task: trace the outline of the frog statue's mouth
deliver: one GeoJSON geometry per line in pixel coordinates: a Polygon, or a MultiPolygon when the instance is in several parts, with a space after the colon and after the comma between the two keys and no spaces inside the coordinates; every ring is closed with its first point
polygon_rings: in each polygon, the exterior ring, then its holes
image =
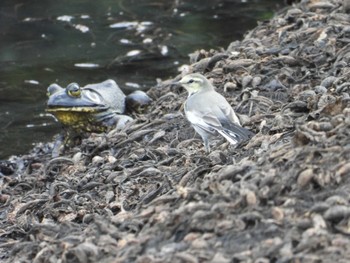
{"type": "Polygon", "coordinates": [[[66,106],[49,106],[46,110],[46,111],[54,114],[58,112],[60,112],[65,113],[63,112],[70,113],[68,112],[77,113],[97,113],[102,112],[108,110],[108,107],[102,106],[93,106],[89,105],[91,106],[70,106],[72,107],[66,106]]]}
{"type": "Polygon", "coordinates": [[[72,107],[68,108],[60,107],[56,107],[47,109],[47,111],[53,114],[56,118],[64,127],[68,127],[78,132],[104,132],[108,130],[109,125],[109,121],[115,116],[115,112],[114,112],[107,108],[97,107],[96,108],[90,107],[72,107]]]}
{"type": "Polygon", "coordinates": [[[102,122],[111,115],[110,109],[103,99],[101,95],[97,92],[89,90],[85,90],[83,96],[75,97],[67,96],[67,93],[60,93],[52,94],[49,99],[47,105],[46,111],[53,114],[63,125],[82,128],[85,125],[101,125],[101,121],[102,122]]]}

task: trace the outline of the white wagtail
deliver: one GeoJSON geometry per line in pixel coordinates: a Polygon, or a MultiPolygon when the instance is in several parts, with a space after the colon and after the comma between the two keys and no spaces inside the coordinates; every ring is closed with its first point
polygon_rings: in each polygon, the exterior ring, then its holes
{"type": "Polygon", "coordinates": [[[202,138],[206,151],[210,153],[210,148],[208,138],[213,135],[220,134],[229,142],[234,145],[238,143],[249,139],[254,135],[252,132],[242,127],[238,118],[231,106],[223,96],[216,92],[214,87],[205,76],[197,73],[193,73],[183,77],[177,84],[183,86],[188,92],[188,97],[184,109],[186,117],[192,125],[195,130],[202,138]]]}

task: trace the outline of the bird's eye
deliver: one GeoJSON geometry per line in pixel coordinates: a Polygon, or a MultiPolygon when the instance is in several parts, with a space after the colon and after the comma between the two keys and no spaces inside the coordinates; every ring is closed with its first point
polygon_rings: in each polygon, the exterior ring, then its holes
{"type": "Polygon", "coordinates": [[[195,80],[191,79],[187,82],[190,84],[194,82],[194,81],[195,80]]]}
{"type": "Polygon", "coordinates": [[[66,90],[67,90],[68,95],[72,97],[80,97],[81,93],[81,90],[78,84],[74,83],[70,84],[69,84],[66,90]]]}

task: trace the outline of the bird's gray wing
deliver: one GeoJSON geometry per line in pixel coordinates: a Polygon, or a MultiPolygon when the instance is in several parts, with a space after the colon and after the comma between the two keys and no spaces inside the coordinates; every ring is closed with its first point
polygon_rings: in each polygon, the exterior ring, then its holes
{"type": "Polygon", "coordinates": [[[226,101],[219,104],[218,105],[218,106],[221,112],[226,119],[232,123],[236,123],[236,124],[240,125],[240,122],[236,114],[232,108],[232,106],[225,100],[226,101]]]}
{"type": "Polygon", "coordinates": [[[187,119],[191,122],[191,124],[195,127],[197,127],[201,130],[210,134],[215,134],[216,129],[220,127],[220,122],[216,119],[213,117],[208,116],[208,113],[204,113],[200,111],[196,110],[187,110],[185,111],[187,119]]]}
{"type": "Polygon", "coordinates": [[[217,107],[214,107],[213,110],[219,121],[222,127],[218,132],[228,139],[226,136],[230,137],[238,142],[247,140],[255,134],[243,127],[242,127],[238,118],[231,106],[223,96],[217,93],[216,99],[217,103],[217,107]]]}
{"type": "Polygon", "coordinates": [[[211,134],[215,134],[215,130],[223,136],[229,141],[234,144],[238,142],[246,140],[250,138],[252,134],[250,131],[240,126],[240,123],[232,108],[223,96],[216,92],[209,92],[205,94],[206,99],[198,99],[195,94],[189,99],[185,105],[185,111],[187,119],[195,126],[211,134]]]}
{"type": "Polygon", "coordinates": [[[203,129],[213,129],[217,131],[229,141],[234,144],[238,142],[244,141],[249,139],[254,135],[252,132],[245,128],[240,125],[239,122],[232,122],[230,118],[228,117],[227,113],[228,111],[225,112],[222,107],[214,104],[211,108],[212,111],[201,114],[203,123],[198,125],[203,129]]]}
{"type": "Polygon", "coordinates": [[[219,129],[218,132],[224,136],[226,138],[227,138],[225,135],[229,136],[237,142],[239,142],[247,140],[254,136],[254,133],[247,129],[235,123],[223,121],[222,119],[221,124],[222,124],[222,128],[219,132],[219,129]]]}

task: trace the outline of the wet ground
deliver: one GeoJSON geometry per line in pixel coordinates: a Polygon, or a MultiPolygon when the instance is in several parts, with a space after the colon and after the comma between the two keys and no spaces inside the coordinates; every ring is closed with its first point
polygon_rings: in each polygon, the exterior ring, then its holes
{"type": "Polygon", "coordinates": [[[107,134],[94,134],[61,157],[52,159],[49,154],[51,145],[43,144],[21,158],[15,157],[0,166],[5,176],[1,176],[1,259],[6,262],[163,262],[349,262],[350,243],[349,239],[350,139],[349,71],[348,60],[350,56],[349,35],[349,14],[344,13],[341,1],[335,0],[323,2],[306,0],[249,32],[243,40],[232,42],[227,50],[198,52],[192,55],[192,64],[189,70],[205,74],[229,101],[240,115],[243,125],[257,133],[249,142],[234,148],[219,138],[213,142],[211,154],[206,153],[201,142],[182,115],[182,104],[186,97],[185,91],[171,86],[165,81],[150,89],[148,93],[155,100],[147,114],[134,116],[136,120],[121,131],[113,130],[107,134]]]}
{"type": "Polygon", "coordinates": [[[207,0],[173,1],[151,0],[102,0],[97,2],[75,1],[64,0],[59,2],[53,0],[41,1],[1,0],[0,5],[0,33],[1,37],[0,50],[0,159],[6,158],[12,154],[22,154],[32,148],[34,143],[51,140],[53,135],[58,132],[59,127],[52,117],[45,113],[46,89],[50,84],[55,82],[64,87],[70,82],[77,82],[82,86],[112,78],[126,91],[137,89],[147,89],[156,84],[156,78],[166,79],[179,73],[177,68],[188,61],[188,54],[202,48],[207,49],[221,47],[225,48],[233,39],[240,39],[245,32],[256,25],[256,21],[273,16],[273,11],[281,7],[281,1],[276,0],[246,1],[207,0]]]}

